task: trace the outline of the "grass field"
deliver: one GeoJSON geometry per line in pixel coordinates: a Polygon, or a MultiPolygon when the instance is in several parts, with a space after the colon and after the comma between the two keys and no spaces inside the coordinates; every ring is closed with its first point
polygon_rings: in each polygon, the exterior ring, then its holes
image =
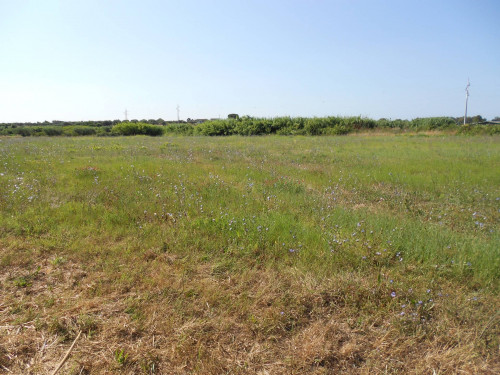
{"type": "Polygon", "coordinates": [[[336,374],[341,373],[382,374],[494,374],[500,372],[499,340],[500,212],[500,138],[407,134],[333,137],[232,137],[0,138],[0,373],[50,374],[62,358],[80,330],[82,334],[60,374],[336,374]]]}

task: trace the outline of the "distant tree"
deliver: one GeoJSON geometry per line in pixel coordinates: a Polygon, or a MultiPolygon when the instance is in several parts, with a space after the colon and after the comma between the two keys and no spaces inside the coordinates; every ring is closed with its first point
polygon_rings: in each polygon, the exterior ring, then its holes
{"type": "Polygon", "coordinates": [[[500,121],[500,116],[497,116],[493,118],[492,121],[500,121]]]}
{"type": "MultiPolygon", "coordinates": [[[[486,121],[487,120],[480,115],[469,117],[471,116],[467,116],[466,123],[468,124],[472,124],[486,121]]],[[[464,118],[463,116],[455,119],[458,124],[463,124],[464,122],[464,118]]]]}
{"type": "Polygon", "coordinates": [[[228,119],[239,119],[239,115],[237,114],[229,114],[228,117],[228,119]]]}
{"type": "Polygon", "coordinates": [[[474,123],[482,122],[486,121],[486,118],[483,117],[479,115],[478,115],[471,117],[471,122],[474,123]]]}

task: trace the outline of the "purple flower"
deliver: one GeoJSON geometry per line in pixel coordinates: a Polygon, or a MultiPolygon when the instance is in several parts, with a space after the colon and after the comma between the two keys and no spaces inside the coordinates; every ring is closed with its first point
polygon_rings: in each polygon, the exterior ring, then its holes
{"type": "Polygon", "coordinates": [[[394,292],[395,291],[391,292],[391,297],[394,298],[396,297],[396,293],[394,292]]]}

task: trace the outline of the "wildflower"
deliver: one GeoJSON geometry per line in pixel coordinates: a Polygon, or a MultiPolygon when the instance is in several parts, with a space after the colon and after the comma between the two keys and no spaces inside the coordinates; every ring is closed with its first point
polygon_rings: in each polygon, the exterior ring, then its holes
{"type": "Polygon", "coordinates": [[[394,298],[396,297],[396,293],[394,292],[395,291],[391,292],[391,297],[394,298]]]}

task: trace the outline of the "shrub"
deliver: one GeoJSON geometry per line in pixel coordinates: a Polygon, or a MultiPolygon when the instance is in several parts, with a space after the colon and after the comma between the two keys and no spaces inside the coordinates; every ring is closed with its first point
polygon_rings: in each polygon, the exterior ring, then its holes
{"type": "Polygon", "coordinates": [[[192,135],[194,131],[193,125],[184,123],[173,123],[175,124],[170,124],[164,127],[164,129],[165,133],[170,134],[188,135],[192,135]]]}
{"type": "Polygon", "coordinates": [[[353,129],[345,125],[336,125],[336,126],[328,128],[323,129],[322,134],[327,135],[344,135],[350,133],[352,130],[353,129]]]}
{"type": "Polygon", "coordinates": [[[232,119],[225,120],[218,120],[208,121],[198,125],[195,129],[194,133],[199,135],[216,136],[223,136],[235,134],[236,120],[232,119]]]}
{"type": "Polygon", "coordinates": [[[150,136],[159,136],[163,135],[165,129],[161,126],[146,124],[140,124],[139,126],[141,133],[139,134],[142,134],[150,136]]]}
{"type": "Polygon", "coordinates": [[[46,136],[61,136],[63,133],[63,129],[60,127],[44,127],[43,130],[46,136]]]}
{"type": "Polygon", "coordinates": [[[64,126],[63,129],[64,134],[68,136],[82,136],[95,135],[96,133],[96,129],[92,127],[88,126],[64,126]]]}
{"type": "Polygon", "coordinates": [[[410,128],[417,130],[425,130],[448,129],[457,127],[457,123],[454,119],[447,117],[431,117],[427,118],[416,118],[410,121],[410,128]]]}
{"type": "Polygon", "coordinates": [[[252,118],[247,116],[242,118],[236,122],[234,130],[236,134],[243,135],[255,135],[272,134],[272,120],[261,118],[252,118]]]}
{"type": "Polygon", "coordinates": [[[33,132],[32,131],[30,128],[24,127],[19,127],[21,128],[17,128],[15,133],[13,134],[18,134],[24,137],[29,136],[31,136],[33,132]]]}
{"type": "Polygon", "coordinates": [[[327,122],[322,118],[311,118],[306,120],[304,130],[305,128],[306,133],[310,135],[318,135],[322,134],[323,129],[327,127],[327,122]]]}
{"type": "Polygon", "coordinates": [[[460,126],[458,132],[458,134],[469,135],[491,135],[500,134],[500,125],[477,125],[465,124],[467,125],[460,126]]]}
{"type": "Polygon", "coordinates": [[[114,125],[111,130],[111,133],[115,135],[121,135],[126,136],[137,135],[160,136],[164,134],[164,128],[161,126],[154,125],[138,122],[124,122],[114,125]]]}

